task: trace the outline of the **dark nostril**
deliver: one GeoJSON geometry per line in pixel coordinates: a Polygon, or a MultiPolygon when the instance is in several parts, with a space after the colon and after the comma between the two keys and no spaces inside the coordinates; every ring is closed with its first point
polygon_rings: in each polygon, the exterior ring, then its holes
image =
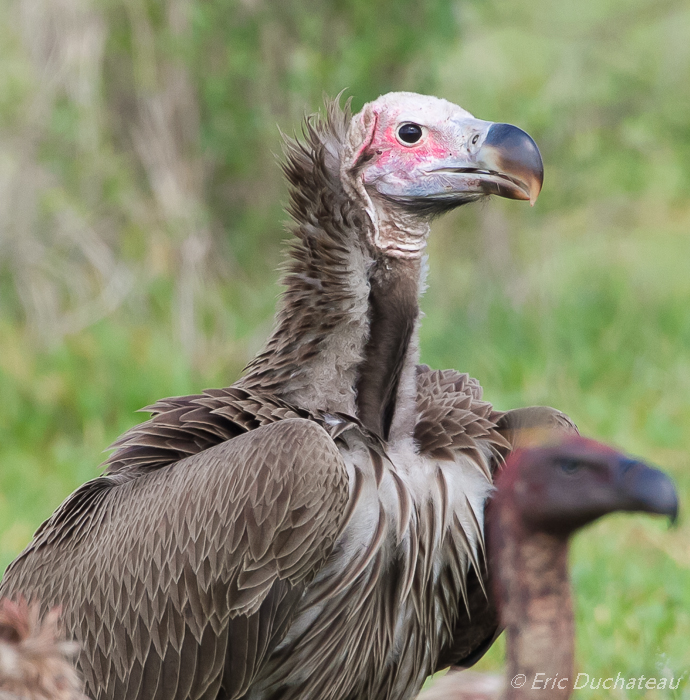
{"type": "Polygon", "coordinates": [[[639,464],[639,462],[633,459],[625,459],[621,461],[621,473],[624,475],[633,467],[637,464],[639,464]]]}

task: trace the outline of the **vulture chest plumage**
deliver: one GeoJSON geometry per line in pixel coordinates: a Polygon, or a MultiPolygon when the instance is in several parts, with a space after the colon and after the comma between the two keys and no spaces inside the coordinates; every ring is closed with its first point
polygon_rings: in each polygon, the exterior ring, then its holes
{"type": "MultiPolygon", "coordinates": [[[[424,387],[445,390],[445,404],[427,402],[427,411],[443,413],[456,431],[435,435],[444,458],[434,458],[432,442],[424,455],[411,440],[392,446],[382,456],[356,429],[344,434],[340,449],[348,472],[349,500],[343,528],[331,554],[297,608],[296,617],[284,640],[278,645],[249,698],[273,697],[263,690],[281,686],[280,698],[413,698],[426,677],[436,668],[442,651],[449,651],[461,618],[473,604],[477,617],[488,610],[476,584],[468,591],[467,577],[472,565],[481,573],[483,502],[491,486],[490,470],[505,445],[493,426],[498,416],[489,405],[475,399],[479,387],[463,374],[427,372],[424,387]]],[[[472,639],[455,651],[457,661],[467,656],[494,630],[495,620],[488,613],[485,620],[478,621],[472,639]]]]}
{"type": "Polygon", "coordinates": [[[483,589],[483,506],[495,468],[510,447],[499,427],[510,431],[510,419],[481,400],[481,387],[466,375],[418,366],[419,297],[424,284],[423,254],[432,216],[490,193],[533,200],[541,184],[541,160],[531,138],[515,127],[481,121],[444,100],[397,92],[371,103],[353,117],[332,103],[324,121],[307,120],[304,141],[287,142],[285,173],[292,187],[290,208],[296,239],[274,332],[240,381],[228,388],[160,401],[148,409],[154,416],[117,440],[103,476],[80,487],[44,524],[3,578],[0,595],[38,597],[46,608],[61,604],[67,632],[81,644],[80,667],[93,698],[152,700],[399,700],[415,696],[428,673],[451,663],[472,662],[493,638],[497,619],[483,589]]]}

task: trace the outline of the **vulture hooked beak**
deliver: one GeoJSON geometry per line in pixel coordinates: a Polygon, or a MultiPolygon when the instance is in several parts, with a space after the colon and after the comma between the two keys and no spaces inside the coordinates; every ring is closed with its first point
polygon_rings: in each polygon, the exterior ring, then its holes
{"type": "Polygon", "coordinates": [[[667,516],[672,524],[677,523],[679,506],[677,492],[671,479],[663,472],[636,460],[622,460],[619,471],[620,487],[620,495],[622,502],[621,510],[652,513],[667,516]]]}
{"type": "Polygon", "coordinates": [[[494,195],[517,200],[529,200],[533,206],[542,188],[544,171],[541,155],[535,142],[526,132],[510,124],[490,123],[479,139],[476,133],[470,140],[470,145],[475,138],[481,145],[476,152],[457,158],[448,159],[433,170],[434,173],[448,175],[447,188],[451,190],[444,196],[475,194],[494,195]]]}

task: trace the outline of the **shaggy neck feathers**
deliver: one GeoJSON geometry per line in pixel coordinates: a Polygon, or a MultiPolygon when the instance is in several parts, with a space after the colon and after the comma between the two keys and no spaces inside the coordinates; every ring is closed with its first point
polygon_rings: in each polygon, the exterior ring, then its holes
{"type": "Polygon", "coordinates": [[[416,336],[422,253],[413,257],[390,256],[372,246],[372,227],[382,226],[404,241],[403,228],[406,223],[414,240],[425,243],[429,225],[422,221],[412,222],[388,209],[391,203],[363,201],[347,179],[347,168],[341,168],[341,155],[346,144],[351,115],[330,103],[325,119],[311,118],[306,121],[303,141],[286,140],[284,172],[291,186],[289,212],[294,222],[292,228],[295,239],[283,281],[286,287],[277,315],[275,328],[262,352],[248,365],[241,387],[269,392],[306,409],[357,415],[366,427],[387,439],[390,435],[398,406],[414,405],[415,390],[416,336]]]}

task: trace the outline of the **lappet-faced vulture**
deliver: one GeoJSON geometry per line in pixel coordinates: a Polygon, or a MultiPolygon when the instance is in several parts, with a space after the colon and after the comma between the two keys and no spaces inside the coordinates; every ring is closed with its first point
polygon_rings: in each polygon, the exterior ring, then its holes
{"type": "Polygon", "coordinates": [[[468,672],[448,674],[420,696],[421,700],[566,700],[571,696],[576,679],[574,660],[574,615],[567,565],[569,538],[580,528],[607,514],[621,511],[654,513],[668,516],[674,522],[678,512],[678,498],[672,481],[662,472],[600,443],[577,436],[562,436],[554,441],[513,451],[496,481],[496,489],[486,508],[487,542],[491,584],[507,634],[507,662],[506,683],[497,677],[468,672]]]}
{"type": "Polygon", "coordinates": [[[429,673],[444,665],[471,662],[493,637],[497,622],[481,588],[483,504],[491,488],[493,468],[510,447],[500,428],[510,429],[511,419],[481,400],[481,386],[467,375],[418,366],[419,294],[424,285],[424,252],[433,216],[491,194],[533,202],[542,186],[542,161],[532,138],[514,126],[481,121],[448,101],[409,93],[391,93],[368,104],[355,117],[331,103],[324,118],[307,120],[302,141],[287,142],[285,172],[290,183],[294,244],[274,332],[241,379],[228,388],[160,401],[148,409],[154,417],[120,437],[103,476],[84,485],[65,501],[6,572],[0,594],[34,596],[47,606],[62,605],[65,626],[83,649],[79,663],[90,695],[100,699],[403,700],[414,696],[429,673]]]}

